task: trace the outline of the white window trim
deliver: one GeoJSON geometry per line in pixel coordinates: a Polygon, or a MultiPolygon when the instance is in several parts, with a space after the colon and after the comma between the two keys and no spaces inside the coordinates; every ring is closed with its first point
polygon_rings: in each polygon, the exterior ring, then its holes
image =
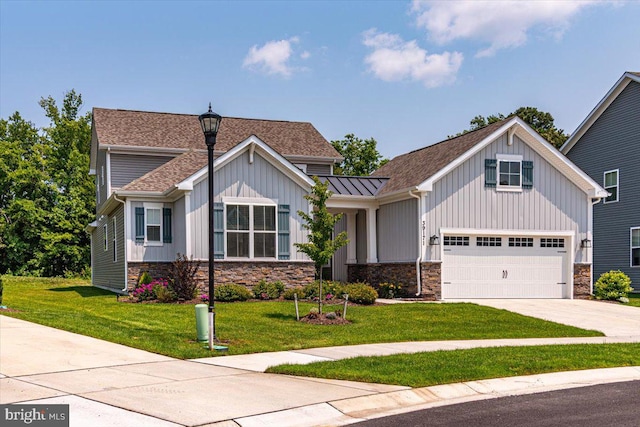
{"type": "Polygon", "coordinates": [[[159,247],[164,245],[163,240],[163,210],[164,205],[160,203],[143,203],[144,211],[144,231],[145,237],[144,246],[157,246],[159,247]],[[148,209],[158,209],[160,212],[160,234],[159,232],[160,240],[158,241],[148,241],[147,230],[148,222],[147,224],[148,217],[147,213],[148,209]]]}
{"type": "Polygon", "coordinates": [[[630,267],[635,268],[640,268],[640,265],[633,265],[633,249],[639,249],[640,247],[640,246],[633,246],[633,231],[638,230],[640,230],[640,227],[631,227],[630,230],[630,260],[629,258],[630,263],[630,267]]]}
{"type": "Polygon", "coordinates": [[[503,154],[496,154],[496,190],[504,192],[522,192],[522,182],[523,176],[522,165],[523,155],[503,154]],[[500,184],[500,164],[502,161],[511,162],[520,162],[519,176],[520,174],[520,186],[506,186],[500,184]]]}
{"type": "Polygon", "coordinates": [[[254,199],[250,202],[242,198],[236,199],[223,197],[224,211],[224,251],[226,260],[246,260],[269,261],[278,260],[278,204],[268,199],[254,199]],[[232,232],[244,232],[249,234],[249,257],[228,257],[227,236],[227,207],[229,205],[242,205],[249,206],[249,230],[229,230],[232,232]],[[259,230],[258,232],[274,233],[275,237],[275,248],[274,257],[254,257],[254,237],[255,233],[254,226],[254,206],[270,206],[274,207],[275,213],[275,231],[265,231],[259,230]]]}
{"type": "MultiPolygon", "coordinates": [[[[603,204],[617,203],[618,202],[620,197],[619,174],[619,169],[615,169],[613,170],[604,171],[603,174],[603,187],[607,192],[606,181],[606,174],[615,172],[616,174],[616,182],[615,186],[616,190],[616,199],[614,200],[607,201],[605,197],[603,200],[603,204]]],[[[610,189],[614,186],[609,186],[610,189]]]]}
{"type": "Polygon", "coordinates": [[[113,234],[112,239],[113,249],[112,247],[113,253],[113,261],[114,263],[118,261],[117,252],[117,222],[116,217],[112,217],[112,224],[113,228],[112,232],[113,234]]]}
{"type": "Polygon", "coordinates": [[[108,220],[103,226],[103,249],[104,251],[108,251],[108,220]]]}

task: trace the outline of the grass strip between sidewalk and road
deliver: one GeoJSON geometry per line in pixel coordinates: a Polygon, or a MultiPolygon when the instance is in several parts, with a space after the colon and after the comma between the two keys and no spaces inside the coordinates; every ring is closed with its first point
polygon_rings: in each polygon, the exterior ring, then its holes
{"type": "Polygon", "coordinates": [[[429,352],[372,357],[359,357],[327,362],[319,362],[303,365],[286,364],[270,368],[265,372],[300,376],[408,386],[413,388],[476,380],[538,374],[543,373],[626,366],[640,366],[640,343],[623,344],[589,344],[553,345],[522,347],[496,347],[459,350],[429,352]]]}
{"type": "MultiPolygon", "coordinates": [[[[240,303],[216,303],[216,330],[218,337],[229,344],[228,354],[240,354],[333,346],[393,342],[509,338],[534,338],[603,336],[599,331],[590,331],[521,315],[507,311],[468,303],[403,304],[372,306],[349,306],[346,317],[353,323],[346,325],[313,325],[296,321],[293,301],[260,301],[240,303]]],[[[203,344],[196,342],[195,308],[189,304],[154,304],[117,302],[115,294],[93,287],[85,281],[70,279],[52,279],[4,276],[4,302],[11,310],[1,310],[1,314],[177,358],[198,358],[221,354],[206,350],[203,344]]],[[[305,315],[314,304],[306,303],[300,305],[301,315],[305,315]]]]}

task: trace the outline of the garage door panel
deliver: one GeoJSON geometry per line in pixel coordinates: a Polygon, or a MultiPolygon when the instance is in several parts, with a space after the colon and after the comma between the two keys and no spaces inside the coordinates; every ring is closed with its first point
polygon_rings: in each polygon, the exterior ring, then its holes
{"type": "Polygon", "coordinates": [[[565,249],[540,247],[540,239],[534,239],[534,245],[525,247],[511,247],[507,246],[483,247],[474,245],[475,239],[471,238],[469,246],[444,246],[442,271],[443,289],[443,298],[566,298],[567,253],[565,249]]]}

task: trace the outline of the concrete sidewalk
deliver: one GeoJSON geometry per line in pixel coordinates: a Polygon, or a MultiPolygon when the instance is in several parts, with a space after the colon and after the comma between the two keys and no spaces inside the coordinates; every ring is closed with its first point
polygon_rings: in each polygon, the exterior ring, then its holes
{"type": "MultiPolygon", "coordinates": [[[[430,407],[509,395],[538,392],[618,381],[640,380],[640,367],[619,368],[538,375],[479,381],[415,389],[407,387],[273,375],[262,372],[266,366],[283,363],[306,363],[317,360],[333,360],[347,357],[498,345],[545,345],[550,340],[494,340],[382,344],[327,348],[237,356],[228,356],[182,361],[0,315],[0,403],[70,404],[72,426],[272,426],[344,425],[367,419],[430,407]]],[[[640,337],[555,338],[557,343],[582,342],[639,342],[640,337]]]]}

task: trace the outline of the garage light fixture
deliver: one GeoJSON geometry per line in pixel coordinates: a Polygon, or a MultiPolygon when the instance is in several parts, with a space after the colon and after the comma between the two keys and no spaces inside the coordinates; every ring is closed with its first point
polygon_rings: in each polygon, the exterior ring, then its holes
{"type": "Polygon", "coordinates": [[[433,246],[434,245],[439,245],[439,237],[436,235],[432,235],[429,240],[429,244],[433,246]]]}
{"type": "Polygon", "coordinates": [[[581,241],[581,248],[590,248],[592,247],[592,243],[590,239],[586,238],[582,240],[581,241]]]}

